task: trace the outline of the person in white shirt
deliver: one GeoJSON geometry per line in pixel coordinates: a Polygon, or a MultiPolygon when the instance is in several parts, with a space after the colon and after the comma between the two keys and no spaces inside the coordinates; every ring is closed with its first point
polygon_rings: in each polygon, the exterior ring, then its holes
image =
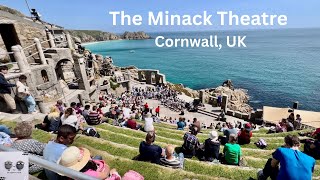
{"type": "Polygon", "coordinates": [[[76,115],[73,115],[73,109],[71,108],[67,108],[69,109],[66,109],[64,113],[61,117],[61,121],[62,125],[63,125],[67,124],[76,128],[76,130],[83,129],[81,126],[81,124],[79,120],[76,115]]]}
{"type": "Polygon", "coordinates": [[[25,85],[27,80],[27,77],[25,75],[21,75],[16,83],[17,91],[17,96],[23,100],[24,100],[25,103],[27,107],[29,115],[30,114],[32,114],[36,112],[35,109],[36,104],[34,99],[31,95],[29,91],[29,88],[25,85]]]}
{"type": "Polygon", "coordinates": [[[144,131],[147,132],[154,131],[153,120],[151,113],[147,113],[145,118],[145,122],[144,131]]]}

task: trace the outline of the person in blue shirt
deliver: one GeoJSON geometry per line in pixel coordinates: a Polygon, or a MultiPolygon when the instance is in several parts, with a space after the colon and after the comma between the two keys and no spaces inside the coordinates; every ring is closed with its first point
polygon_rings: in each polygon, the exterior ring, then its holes
{"type": "MultiPolygon", "coordinates": [[[[66,124],[61,126],[58,130],[57,137],[55,141],[49,141],[45,148],[43,152],[43,156],[45,160],[56,163],[61,156],[63,152],[67,147],[67,145],[71,145],[73,142],[77,132],[75,128],[72,126],[66,124]]],[[[57,180],[59,179],[59,175],[54,172],[53,172],[46,169],[45,170],[46,175],[49,180],[57,180]]]]}
{"type": "Polygon", "coordinates": [[[285,145],[277,149],[273,154],[273,158],[269,159],[264,169],[258,172],[258,180],[264,180],[269,177],[273,180],[275,179],[280,180],[311,180],[315,165],[315,159],[305,154],[299,150],[300,144],[299,138],[296,136],[289,135],[285,137],[285,145]],[[280,165],[280,168],[277,167],[280,165]]]}

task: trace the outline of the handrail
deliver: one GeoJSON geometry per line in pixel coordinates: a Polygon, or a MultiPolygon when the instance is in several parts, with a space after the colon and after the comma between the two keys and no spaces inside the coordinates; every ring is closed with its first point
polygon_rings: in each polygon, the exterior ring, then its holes
{"type": "MultiPolygon", "coordinates": [[[[30,154],[28,155],[29,161],[30,162],[36,164],[44,168],[49,170],[60,174],[64,174],[66,176],[74,179],[85,180],[97,180],[97,179],[87,175],[71,169],[65,167],[52,162],[50,162],[39,157],[30,154]]],[[[18,151],[18,150],[8,147],[1,145],[0,146],[0,151],[6,151],[10,152],[14,151],[18,151]]]]}
{"type": "Polygon", "coordinates": [[[3,53],[1,54],[0,52],[0,55],[4,55],[15,54],[12,52],[6,52],[8,53],[3,53]]]}
{"type": "Polygon", "coordinates": [[[34,53],[26,57],[27,58],[29,58],[37,54],[39,54],[38,50],[37,52],[34,53]]]}
{"type": "Polygon", "coordinates": [[[33,46],[36,46],[36,43],[33,44],[23,48],[22,50],[28,49],[29,48],[33,46]]]}
{"type": "Polygon", "coordinates": [[[42,44],[46,42],[49,42],[50,40],[49,38],[48,40],[40,42],[42,44]]]}

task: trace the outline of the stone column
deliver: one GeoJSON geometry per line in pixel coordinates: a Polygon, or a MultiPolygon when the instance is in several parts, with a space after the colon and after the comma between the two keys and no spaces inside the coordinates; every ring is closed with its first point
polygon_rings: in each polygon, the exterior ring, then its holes
{"type": "Polygon", "coordinates": [[[199,93],[199,98],[201,102],[201,103],[205,103],[205,94],[204,90],[200,90],[199,93]]]}
{"type": "Polygon", "coordinates": [[[51,48],[54,48],[55,46],[54,38],[52,34],[49,32],[47,32],[47,33],[49,40],[49,44],[51,48]]]}
{"type": "Polygon", "coordinates": [[[227,109],[228,97],[226,94],[222,94],[222,99],[221,108],[226,114],[227,109]]]}
{"type": "Polygon", "coordinates": [[[11,49],[16,62],[17,62],[21,73],[24,73],[29,71],[30,69],[28,63],[26,66],[25,60],[26,58],[24,54],[20,45],[15,45],[17,46],[12,46],[11,49]]]}
{"type": "Polygon", "coordinates": [[[39,54],[40,59],[42,64],[46,65],[47,64],[43,51],[40,41],[38,38],[35,38],[34,41],[36,43],[36,47],[39,54]]]}
{"type": "Polygon", "coordinates": [[[72,40],[70,34],[68,33],[66,34],[67,44],[69,49],[74,49],[72,44],[72,40]]]}

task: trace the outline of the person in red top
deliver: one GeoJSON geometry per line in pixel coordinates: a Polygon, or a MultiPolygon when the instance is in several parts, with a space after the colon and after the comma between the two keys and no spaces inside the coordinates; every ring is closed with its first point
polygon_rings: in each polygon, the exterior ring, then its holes
{"type": "Polygon", "coordinates": [[[245,124],[245,127],[241,129],[241,130],[238,134],[238,144],[240,145],[249,144],[250,142],[250,140],[252,136],[252,129],[250,123],[246,123],[248,124],[245,124]]]}
{"type": "Polygon", "coordinates": [[[160,106],[159,106],[155,109],[156,115],[156,116],[160,117],[159,112],[160,114],[160,106]]]}
{"type": "Polygon", "coordinates": [[[144,106],[145,110],[145,113],[148,113],[149,111],[149,106],[146,102],[144,106]]]}
{"type": "Polygon", "coordinates": [[[137,129],[137,124],[135,120],[134,120],[132,116],[128,121],[127,119],[126,125],[128,128],[133,129],[137,129]]]}

